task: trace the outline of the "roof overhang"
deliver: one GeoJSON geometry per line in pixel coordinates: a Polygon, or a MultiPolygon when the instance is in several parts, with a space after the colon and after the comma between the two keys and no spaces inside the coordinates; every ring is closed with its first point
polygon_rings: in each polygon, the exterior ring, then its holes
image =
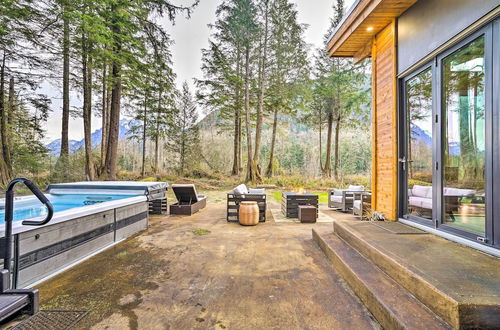
{"type": "Polygon", "coordinates": [[[394,19],[399,16],[410,7],[419,0],[357,0],[352,6],[330,38],[327,44],[327,49],[330,55],[334,57],[353,57],[359,60],[370,56],[371,46],[371,41],[375,35],[388,25],[394,19]]]}

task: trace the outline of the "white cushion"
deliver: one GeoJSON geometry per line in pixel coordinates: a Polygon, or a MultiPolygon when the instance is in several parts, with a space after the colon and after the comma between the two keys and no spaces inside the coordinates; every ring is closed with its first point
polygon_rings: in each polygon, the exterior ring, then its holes
{"type": "Polygon", "coordinates": [[[234,189],[234,193],[236,194],[245,195],[243,194],[248,194],[248,190],[245,184],[241,184],[235,188],[234,189]]]}
{"type": "Polygon", "coordinates": [[[343,202],[342,201],[342,196],[340,196],[332,195],[331,197],[331,201],[339,203],[343,202]]]}
{"type": "Polygon", "coordinates": [[[265,189],[261,188],[250,188],[249,190],[248,188],[248,193],[251,194],[256,194],[261,195],[265,194],[265,189]]]}
{"type": "Polygon", "coordinates": [[[432,199],[421,197],[410,196],[409,199],[409,206],[424,208],[428,209],[432,209],[432,199]]]}
{"type": "Polygon", "coordinates": [[[333,194],[333,195],[338,196],[342,196],[343,194],[343,190],[338,189],[334,189],[333,194]]]}
{"type": "MultiPolygon", "coordinates": [[[[341,196],[332,195],[330,199],[332,199],[330,200],[334,202],[341,203],[343,201],[343,197],[341,196]]],[[[350,201],[353,200],[353,197],[346,197],[345,199],[346,201],[350,201]]]]}
{"type": "Polygon", "coordinates": [[[447,196],[460,196],[458,197],[474,195],[475,193],[475,191],[470,189],[466,189],[452,188],[445,187],[444,190],[444,195],[447,196]]]}
{"type": "Polygon", "coordinates": [[[425,199],[424,201],[423,199],[421,206],[422,208],[431,210],[432,208],[432,199],[425,199]]]}
{"type": "Polygon", "coordinates": [[[364,191],[364,186],[350,185],[348,189],[346,190],[351,191],[364,191]]]}
{"type": "Polygon", "coordinates": [[[416,197],[428,198],[432,198],[432,186],[428,186],[414,185],[411,191],[412,191],[412,195],[416,197]]]}
{"type": "Polygon", "coordinates": [[[353,207],[357,209],[361,209],[361,200],[354,200],[353,205],[353,207]]]}

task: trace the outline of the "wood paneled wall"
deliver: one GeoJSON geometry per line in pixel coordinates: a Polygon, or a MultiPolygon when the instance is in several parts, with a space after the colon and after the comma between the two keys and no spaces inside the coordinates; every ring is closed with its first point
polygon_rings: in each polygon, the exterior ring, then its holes
{"type": "Polygon", "coordinates": [[[396,22],[393,21],[374,37],[372,47],[372,194],[372,209],[384,213],[387,219],[393,220],[397,219],[397,99],[396,60],[397,56],[396,35],[396,22]]]}

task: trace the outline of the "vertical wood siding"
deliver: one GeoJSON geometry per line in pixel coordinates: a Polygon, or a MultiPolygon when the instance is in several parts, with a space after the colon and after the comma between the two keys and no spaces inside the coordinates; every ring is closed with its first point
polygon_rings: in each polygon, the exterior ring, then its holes
{"type": "Polygon", "coordinates": [[[396,25],[394,21],[374,37],[372,48],[372,149],[372,189],[373,193],[372,208],[385,214],[388,219],[395,220],[397,215],[397,119],[396,52],[396,25]]]}

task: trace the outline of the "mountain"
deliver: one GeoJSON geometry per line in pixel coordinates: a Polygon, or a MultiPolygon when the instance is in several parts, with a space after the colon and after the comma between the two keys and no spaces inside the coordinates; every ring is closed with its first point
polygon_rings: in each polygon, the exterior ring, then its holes
{"type": "MultiPolygon", "coordinates": [[[[133,120],[125,119],[120,120],[119,135],[119,139],[124,139],[128,137],[130,131],[132,126],[141,124],[138,122],[133,120]]],[[[61,147],[61,139],[57,139],[46,145],[46,147],[51,155],[59,155],[61,147]]],[[[100,145],[101,141],[102,133],[102,129],[100,128],[92,133],[91,136],[92,147],[96,147],[100,145]]],[[[69,145],[70,153],[78,151],[80,148],[84,149],[84,139],[78,141],[76,140],[69,140],[69,145]]]]}
{"type": "Polygon", "coordinates": [[[418,126],[416,125],[412,125],[411,128],[411,136],[413,140],[417,140],[430,147],[432,147],[432,138],[427,131],[422,129],[418,126]]]}

